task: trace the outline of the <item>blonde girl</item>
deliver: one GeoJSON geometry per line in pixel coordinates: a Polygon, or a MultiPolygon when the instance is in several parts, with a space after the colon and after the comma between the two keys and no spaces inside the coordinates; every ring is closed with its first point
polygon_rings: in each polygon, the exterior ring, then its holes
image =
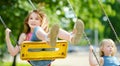
{"type": "MultiPolygon", "coordinates": [[[[111,39],[103,39],[100,44],[100,51],[99,49],[100,53],[100,66],[119,66],[120,64],[120,63],[116,57],[115,58],[116,51],[117,53],[117,48],[113,40],[111,39]]],[[[98,65],[97,62],[93,59],[92,50],[93,52],[93,47],[91,46],[90,45],[89,58],[89,62],[91,66],[97,66],[98,65]]]]}

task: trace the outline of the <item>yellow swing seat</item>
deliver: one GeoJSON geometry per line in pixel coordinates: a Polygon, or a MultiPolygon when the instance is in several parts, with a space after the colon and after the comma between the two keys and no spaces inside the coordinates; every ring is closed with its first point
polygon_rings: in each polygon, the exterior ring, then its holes
{"type": "Polygon", "coordinates": [[[44,42],[39,42],[25,41],[21,44],[21,48],[20,57],[22,60],[52,60],[56,59],[65,58],[67,55],[68,42],[64,40],[58,40],[55,47],[51,47],[48,43],[47,45],[47,42],[42,41],[44,42]]]}

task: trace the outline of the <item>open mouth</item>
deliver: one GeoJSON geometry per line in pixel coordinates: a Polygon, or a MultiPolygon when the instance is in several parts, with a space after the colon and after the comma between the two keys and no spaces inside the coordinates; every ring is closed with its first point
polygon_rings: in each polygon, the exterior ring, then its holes
{"type": "Polygon", "coordinates": [[[32,26],[36,26],[36,24],[31,24],[32,26]]]}
{"type": "Polygon", "coordinates": [[[112,53],[112,50],[108,51],[111,53],[112,53]]]}

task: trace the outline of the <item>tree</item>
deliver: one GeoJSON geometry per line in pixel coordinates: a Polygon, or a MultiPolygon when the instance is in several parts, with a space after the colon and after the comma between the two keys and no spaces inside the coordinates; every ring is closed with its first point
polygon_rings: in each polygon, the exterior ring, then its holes
{"type": "MultiPolygon", "coordinates": [[[[36,0],[32,0],[33,3],[37,9],[42,9],[47,15],[49,20],[50,26],[56,23],[60,24],[61,25],[59,26],[68,31],[71,31],[73,27],[74,23],[74,15],[69,3],[68,2],[68,1],[70,2],[75,13],[77,17],[83,20],[85,24],[85,31],[88,37],[92,43],[93,45],[94,37],[94,30],[98,30],[99,34],[99,39],[106,38],[111,38],[115,40],[115,36],[109,25],[107,21],[103,20],[105,19],[105,16],[100,7],[97,0],[36,0]]],[[[23,27],[20,27],[23,25],[24,19],[30,10],[32,10],[32,6],[29,4],[28,0],[1,0],[0,5],[0,17],[1,15],[3,19],[6,24],[12,31],[12,33],[15,37],[16,39],[18,36],[18,34],[22,32],[23,27]]],[[[118,24],[120,20],[120,11],[119,13],[120,4],[119,0],[102,0],[102,4],[115,29],[118,35],[120,31],[119,28],[119,24],[118,24]]],[[[6,47],[5,41],[1,39],[5,37],[4,33],[5,29],[2,24],[1,22],[0,24],[1,28],[0,29],[0,57],[3,57],[3,54],[6,53],[7,49],[5,49],[6,47]]],[[[14,40],[13,43],[15,46],[14,40]]],[[[11,39],[12,41],[12,38],[11,39]]]]}

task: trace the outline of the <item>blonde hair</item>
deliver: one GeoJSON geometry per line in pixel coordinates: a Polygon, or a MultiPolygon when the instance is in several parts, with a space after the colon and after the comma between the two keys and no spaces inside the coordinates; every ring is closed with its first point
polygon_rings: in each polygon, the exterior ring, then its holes
{"type": "Polygon", "coordinates": [[[117,48],[113,40],[111,39],[103,39],[100,44],[100,57],[103,57],[104,56],[104,52],[101,50],[103,49],[105,44],[109,43],[109,44],[113,45],[113,48],[114,50],[111,56],[114,56],[117,51],[117,48]]]}
{"type": "MultiPolygon", "coordinates": [[[[23,32],[27,34],[28,33],[30,32],[30,28],[28,24],[28,20],[31,14],[34,13],[38,14],[41,20],[42,24],[40,26],[44,23],[44,19],[45,17],[46,18],[46,15],[42,12],[37,10],[34,10],[30,12],[27,16],[24,21],[24,31],[23,32]]],[[[46,21],[46,23],[45,28],[43,28],[45,32],[48,32],[48,23],[47,19],[46,19],[45,19],[46,21]]],[[[43,25],[42,27],[44,27],[43,25]]]]}

